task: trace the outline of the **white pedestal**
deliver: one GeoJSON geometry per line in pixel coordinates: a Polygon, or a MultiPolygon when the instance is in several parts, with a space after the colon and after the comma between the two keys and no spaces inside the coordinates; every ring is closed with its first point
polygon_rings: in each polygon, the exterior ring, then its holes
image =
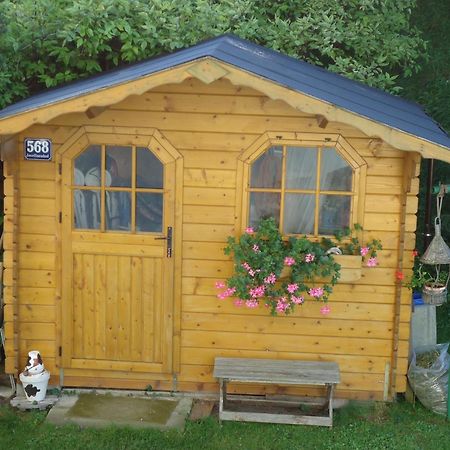
{"type": "Polygon", "coordinates": [[[425,304],[423,305],[415,305],[412,315],[411,326],[411,349],[424,345],[435,345],[437,340],[436,333],[436,306],[425,304]]]}

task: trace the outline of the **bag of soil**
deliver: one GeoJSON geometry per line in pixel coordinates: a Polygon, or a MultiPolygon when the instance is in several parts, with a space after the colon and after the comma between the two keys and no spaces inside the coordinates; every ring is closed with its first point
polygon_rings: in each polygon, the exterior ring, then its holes
{"type": "Polygon", "coordinates": [[[419,400],[425,407],[438,414],[447,415],[448,372],[450,363],[450,356],[447,352],[449,343],[435,345],[418,347],[414,350],[411,362],[408,371],[408,378],[412,389],[419,400]]]}

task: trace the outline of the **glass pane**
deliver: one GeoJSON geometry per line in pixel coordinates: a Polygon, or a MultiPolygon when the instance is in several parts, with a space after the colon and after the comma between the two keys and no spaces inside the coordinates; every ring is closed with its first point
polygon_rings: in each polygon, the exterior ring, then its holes
{"type": "Polygon", "coordinates": [[[256,226],[261,218],[274,217],[278,223],[279,222],[280,210],[280,194],[278,193],[254,192],[250,194],[250,209],[249,226],[256,226]]]}
{"type": "Polygon", "coordinates": [[[320,189],[330,191],[352,191],[352,180],[353,172],[351,166],[337,153],[335,149],[322,149],[321,168],[320,189]]]}
{"type": "Polygon", "coordinates": [[[332,235],[337,231],[350,226],[350,220],[351,196],[334,195],[320,195],[319,229],[319,234],[326,235],[332,235]]]}
{"type": "Polygon", "coordinates": [[[272,147],[259,157],[251,166],[251,176],[250,187],[255,188],[281,188],[282,156],[282,146],[275,146],[277,147],[272,147]]]}
{"type": "Polygon", "coordinates": [[[163,194],[155,193],[136,193],[136,231],[157,232],[162,232],[163,218],[163,194]]]}
{"type": "Polygon", "coordinates": [[[74,190],[73,193],[74,217],[74,227],[77,229],[100,229],[101,217],[101,195],[100,191],[86,190],[74,190]]]}
{"type": "Polygon", "coordinates": [[[73,179],[74,185],[81,186],[99,186],[101,181],[100,179],[101,165],[101,146],[97,145],[92,145],[75,158],[73,179]]]}
{"type": "Polygon", "coordinates": [[[107,230],[126,231],[130,231],[131,225],[131,195],[129,192],[115,191],[106,191],[106,200],[105,209],[106,221],[105,226],[107,230]]]}
{"type": "Polygon", "coordinates": [[[305,189],[316,190],[317,157],[317,149],[315,148],[287,147],[286,175],[286,182],[285,184],[287,189],[305,189]]]}
{"type": "Polygon", "coordinates": [[[314,234],[315,203],[315,195],[307,194],[291,194],[287,193],[285,196],[284,211],[284,219],[283,234],[314,234]]]}
{"type": "Polygon", "coordinates": [[[131,147],[119,146],[106,146],[106,159],[105,166],[106,170],[105,177],[105,186],[124,187],[131,187],[131,175],[132,167],[131,156],[132,154],[131,147]]]}
{"type": "Polygon", "coordinates": [[[159,159],[147,148],[137,148],[137,175],[136,186],[139,188],[146,188],[163,189],[163,165],[159,159]]]}

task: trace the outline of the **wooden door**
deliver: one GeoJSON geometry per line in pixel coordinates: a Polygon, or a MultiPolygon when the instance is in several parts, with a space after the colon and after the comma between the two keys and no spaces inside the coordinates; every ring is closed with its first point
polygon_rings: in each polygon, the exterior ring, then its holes
{"type": "Polygon", "coordinates": [[[174,224],[175,161],[164,149],[133,145],[107,144],[98,142],[78,151],[67,151],[62,159],[62,363],[64,368],[165,373],[171,372],[173,324],[173,262],[170,239],[174,224]]]}

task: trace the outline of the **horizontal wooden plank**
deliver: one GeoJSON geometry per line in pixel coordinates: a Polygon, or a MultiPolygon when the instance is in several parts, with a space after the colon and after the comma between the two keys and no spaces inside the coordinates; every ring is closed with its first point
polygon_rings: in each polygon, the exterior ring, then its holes
{"type": "MultiPolygon", "coordinates": [[[[25,349],[35,349],[39,351],[43,359],[45,366],[48,358],[55,358],[57,353],[56,348],[56,341],[52,340],[27,339],[19,341],[20,348],[25,349]]],[[[23,360],[26,361],[26,359],[23,360]]]]}
{"type": "Polygon", "coordinates": [[[25,215],[34,216],[50,216],[55,217],[55,209],[56,207],[54,199],[44,198],[35,198],[25,197],[20,199],[20,213],[25,215]]]}
{"type": "MultiPolygon", "coordinates": [[[[225,244],[221,243],[199,242],[183,241],[183,258],[192,260],[195,259],[203,260],[207,257],[213,260],[218,261],[231,261],[231,257],[224,254],[224,250],[225,244]]],[[[185,213],[187,207],[183,208],[183,213],[185,213]]]]}
{"type": "Polygon", "coordinates": [[[19,271],[19,278],[18,283],[20,287],[55,287],[55,271],[45,270],[21,269],[19,271]]]}
{"type": "Polygon", "coordinates": [[[231,225],[235,223],[235,211],[234,207],[226,206],[216,206],[194,205],[184,205],[183,210],[183,223],[210,224],[229,224],[231,225]]]}
{"type": "MultiPolygon", "coordinates": [[[[304,304],[297,308],[289,317],[299,317],[319,319],[325,322],[329,319],[366,320],[367,321],[389,321],[393,320],[394,308],[394,304],[388,304],[340,302],[333,302],[331,297],[329,304],[331,312],[325,317],[319,312],[324,303],[314,301],[307,298],[304,304]]],[[[232,299],[220,300],[213,296],[197,296],[185,295],[183,299],[183,313],[198,313],[202,312],[207,313],[241,314],[247,316],[261,315],[265,316],[269,314],[266,308],[262,305],[256,309],[242,307],[238,308],[234,306],[232,299]]],[[[281,322],[288,318],[285,316],[278,316],[275,318],[281,322]]]]}
{"type": "Polygon", "coordinates": [[[48,162],[36,161],[21,160],[19,163],[20,177],[23,179],[43,180],[54,181],[56,172],[55,169],[55,163],[52,161],[48,162]]]}
{"type": "Polygon", "coordinates": [[[29,197],[34,198],[48,198],[55,199],[56,185],[54,180],[36,179],[28,179],[21,177],[19,184],[20,196],[23,198],[29,197]]]}
{"type": "Polygon", "coordinates": [[[25,322],[20,324],[20,340],[47,340],[54,341],[56,338],[56,333],[55,324],[51,323],[37,323],[39,322],[29,323],[25,322]]]}
{"type": "Polygon", "coordinates": [[[247,133],[229,133],[227,132],[213,133],[205,131],[197,132],[190,132],[173,130],[171,131],[165,130],[164,134],[174,147],[180,150],[210,150],[227,152],[241,152],[248,148],[248,146],[260,136],[256,133],[249,132],[247,133]]]}
{"type": "Polygon", "coordinates": [[[24,251],[19,253],[20,268],[23,269],[51,270],[55,270],[55,254],[51,253],[37,252],[24,251]]]}
{"type": "MultiPolygon", "coordinates": [[[[246,315],[239,315],[239,310],[236,310],[236,314],[202,313],[183,313],[182,317],[181,328],[185,330],[222,331],[237,331],[253,333],[267,333],[284,335],[335,336],[339,338],[343,336],[348,337],[370,337],[382,339],[393,332],[393,320],[382,322],[367,321],[361,320],[327,318],[326,320],[320,319],[287,316],[282,319],[268,315],[253,315],[251,321],[246,315]]],[[[400,324],[401,333],[409,333],[409,327],[405,323],[400,324]]]]}
{"type": "Polygon", "coordinates": [[[21,232],[28,234],[39,234],[50,235],[54,236],[56,232],[56,217],[48,216],[40,216],[20,215],[19,220],[19,228],[21,232]]]}
{"type": "Polygon", "coordinates": [[[19,287],[17,290],[17,296],[21,304],[40,305],[54,305],[56,302],[56,295],[54,287],[19,287]]]}
{"type": "Polygon", "coordinates": [[[215,188],[186,187],[185,186],[183,195],[183,203],[187,205],[195,205],[218,206],[234,206],[235,202],[235,189],[227,189],[219,187],[215,188]]]}
{"type": "Polygon", "coordinates": [[[180,150],[184,161],[184,167],[188,169],[192,168],[197,169],[215,169],[236,170],[239,153],[235,152],[228,152],[201,150],[180,150]]]}
{"type": "Polygon", "coordinates": [[[301,340],[296,336],[284,336],[283,339],[279,339],[279,335],[252,333],[204,331],[182,330],[181,337],[182,346],[187,347],[195,347],[225,349],[232,349],[236,348],[252,350],[283,351],[293,352],[310,353],[321,352],[331,354],[338,354],[378,356],[388,357],[391,354],[392,344],[390,339],[356,338],[352,338],[342,337],[338,339],[334,337],[318,336],[303,336],[301,340]]]}
{"type": "MultiPolygon", "coordinates": [[[[364,227],[366,230],[375,231],[384,231],[399,232],[400,226],[400,215],[394,214],[370,213],[365,214],[364,227]]],[[[408,214],[406,217],[405,227],[407,232],[414,232],[416,228],[417,217],[412,214],[408,214]]]]}
{"type": "Polygon", "coordinates": [[[404,169],[404,163],[403,159],[399,157],[395,158],[386,158],[369,157],[367,156],[364,158],[367,164],[367,174],[370,176],[375,176],[402,177],[404,169]]]}
{"type": "Polygon", "coordinates": [[[183,239],[189,241],[211,242],[215,242],[226,243],[227,237],[234,234],[234,227],[231,225],[222,225],[184,224],[183,227],[183,239]]]}
{"type": "MultiPolygon", "coordinates": [[[[185,365],[206,365],[213,366],[215,357],[219,356],[226,357],[261,358],[303,360],[333,361],[338,363],[342,372],[371,373],[385,374],[386,363],[390,362],[390,357],[380,357],[361,355],[345,355],[325,354],[321,352],[316,354],[293,352],[275,352],[264,350],[246,350],[237,348],[233,349],[199,348],[182,347],[181,354],[181,363],[185,365]]],[[[407,371],[407,360],[401,359],[399,362],[399,370],[407,371]]]]}
{"type": "Polygon", "coordinates": [[[228,170],[200,169],[188,168],[184,171],[183,185],[189,187],[205,187],[236,188],[236,174],[234,171],[228,170]]]}
{"type": "MultiPolygon", "coordinates": [[[[53,146],[59,145],[65,142],[78,128],[76,127],[66,127],[54,126],[47,124],[35,124],[28,128],[19,135],[20,139],[20,144],[23,144],[23,138],[51,138],[53,146]]],[[[22,162],[29,163],[36,163],[39,165],[43,161],[29,161],[25,160],[22,162]]]]}
{"type": "Polygon", "coordinates": [[[119,103],[115,104],[113,108],[120,110],[157,111],[206,113],[254,115],[301,116],[308,117],[308,115],[292,108],[284,102],[280,100],[273,100],[268,97],[256,96],[248,96],[205,93],[176,93],[166,92],[162,93],[150,91],[139,96],[132,96],[119,103]]]}
{"type": "MultiPolygon", "coordinates": [[[[163,112],[121,110],[110,108],[95,118],[89,119],[83,113],[69,113],[53,119],[51,123],[64,126],[90,125],[138,127],[145,127],[149,124],[163,132],[170,130],[193,132],[207,131],[211,132],[248,133],[261,134],[268,130],[289,131],[307,130],[312,133],[323,133],[323,129],[319,127],[315,117],[287,117],[272,115],[267,115],[263,117],[251,115],[234,115],[210,113],[183,112],[183,113],[165,111],[163,112]]],[[[364,133],[353,127],[342,123],[329,122],[326,131],[330,133],[356,137],[365,137],[364,133]]]]}
{"type": "MultiPolygon", "coordinates": [[[[139,245],[115,243],[112,245],[109,243],[105,243],[99,242],[94,245],[90,242],[84,242],[74,241],[72,244],[72,252],[80,254],[100,254],[111,255],[134,256],[156,257],[161,258],[165,256],[166,249],[164,244],[157,244],[156,246],[146,245],[147,246],[139,245]]],[[[154,242],[154,237],[151,241],[154,242]]]]}
{"type": "MultiPolygon", "coordinates": [[[[372,138],[365,136],[357,137],[349,136],[345,136],[346,141],[353,147],[357,150],[360,155],[365,158],[367,157],[371,158],[374,157],[372,146],[372,138]]],[[[388,158],[398,158],[403,161],[405,154],[403,151],[394,148],[385,142],[383,140],[380,145],[377,149],[375,158],[379,159],[388,158]]]]}
{"type": "MultiPolygon", "coordinates": [[[[52,235],[45,235],[21,233],[19,241],[19,250],[26,252],[55,253],[56,251],[56,237],[52,235]]],[[[5,248],[12,249],[12,239],[7,239],[9,240],[5,240],[5,248]]]]}
{"type": "MultiPolygon", "coordinates": [[[[31,322],[51,323],[55,322],[56,315],[56,311],[55,306],[45,305],[40,305],[20,304],[19,307],[18,316],[20,323],[31,322]]],[[[9,308],[12,308],[12,305],[8,305],[9,308]]]]}
{"type": "Polygon", "coordinates": [[[265,95],[256,90],[251,88],[233,84],[228,80],[224,78],[215,81],[209,84],[205,84],[198,79],[193,77],[190,77],[180,83],[174,84],[167,84],[156,87],[151,92],[174,93],[183,93],[210,94],[225,95],[260,96],[265,95]]]}
{"type": "Polygon", "coordinates": [[[218,279],[222,279],[230,277],[233,273],[233,266],[231,262],[214,261],[202,260],[192,260],[184,259],[182,266],[182,276],[192,276],[209,277],[213,277],[218,279]]]}

